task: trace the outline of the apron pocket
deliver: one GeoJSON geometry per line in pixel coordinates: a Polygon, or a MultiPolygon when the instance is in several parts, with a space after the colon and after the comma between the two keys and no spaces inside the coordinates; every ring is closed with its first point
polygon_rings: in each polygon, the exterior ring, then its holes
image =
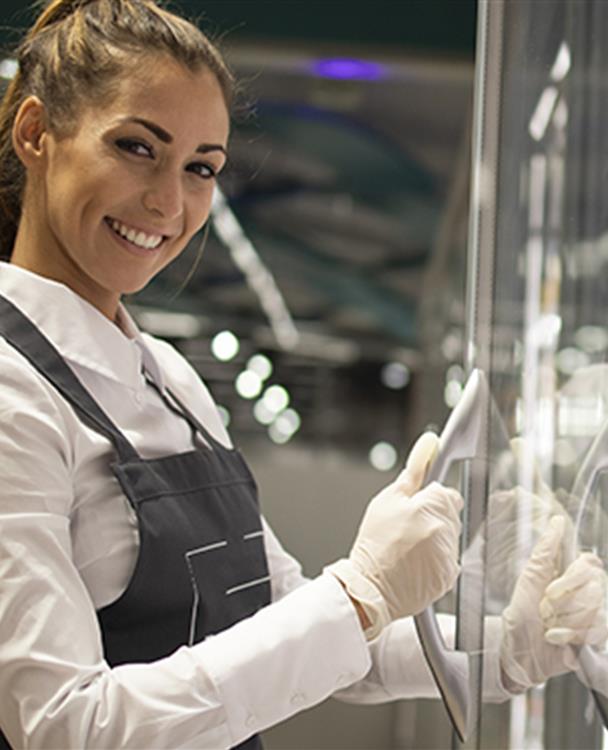
{"type": "Polygon", "coordinates": [[[193,588],[193,596],[189,635],[189,646],[200,641],[204,634],[215,634],[251,615],[270,601],[270,582],[263,541],[263,530],[247,533],[236,539],[218,540],[186,552],[185,558],[193,588]]]}

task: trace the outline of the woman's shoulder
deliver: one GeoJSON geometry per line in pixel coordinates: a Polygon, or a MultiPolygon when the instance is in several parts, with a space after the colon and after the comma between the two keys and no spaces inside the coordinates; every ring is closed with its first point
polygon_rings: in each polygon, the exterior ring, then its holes
{"type": "Polygon", "coordinates": [[[48,381],[26,357],[0,336],[0,404],[4,407],[13,400],[17,399],[26,403],[31,401],[40,409],[45,405],[58,404],[62,401],[58,396],[57,392],[48,381]]]}
{"type": "Polygon", "coordinates": [[[27,416],[33,424],[38,419],[51,420],[57,429],[67,435],[74,431],[75,415],[61,395],[30,361],[8,343],[4,338],[0,337],[0,414],[14,413],[20,415],[20,421],[24,422],[27,416]]]}
{"type": "Polygon", "coordinates": [[[70,463],[72,453],[71,444],[76,418],[73,412],[52,385],[36,369],[26,358],[0,337],[0,422],[5,438],[18,433],[23,450],[27,450],[27,443],[43,445],[50,451],[58,450],[63,456],[66,462],[70,463]]]}

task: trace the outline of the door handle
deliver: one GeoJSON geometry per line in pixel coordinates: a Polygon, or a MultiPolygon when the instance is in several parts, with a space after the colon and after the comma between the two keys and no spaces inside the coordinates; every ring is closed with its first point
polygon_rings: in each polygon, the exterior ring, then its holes
{"type": "MultiPolygon", "coordinates": [[[[456,462],[479,457],[483,441],[487,438],[487,416],[490,405],[490,394],[487,379],[481,370],[475,368],[470,374],[460,399],[448,418],[440,436],[438,453],[425,480],[425,484],[444,480],[451,466],[456,462]]],[[[468,733],[470,712],[469,675],[469,658],[467,652],[451,649],[446,645],[439,627],[435,611],[432,605],[413,618],[425,658],[435,681],[452,724],[461,741],[465,741],[468,733]]]]}

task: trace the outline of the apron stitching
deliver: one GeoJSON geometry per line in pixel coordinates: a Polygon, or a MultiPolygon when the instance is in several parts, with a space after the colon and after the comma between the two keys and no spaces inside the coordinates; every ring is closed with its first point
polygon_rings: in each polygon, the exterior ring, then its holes
{"type": "Polygon", "coordinates": [[[250,479],[232,479],[227,481],[201,485],[196,487],[180,490],[168,490],[157,493],[146,495],[138,499],[138,503],[140,504],[149,500],[160,498],[166,496],[172,496],[177,497],[201,491],[201,490],[219,488],[227,486],[233,486],[239,484],[250,484],[250,479]]]}
{"type": "Polygon", "coordinates": [[[248,540],[256,538],[263,536],[263,530],[259,530],[254,532],[248,533],[243,536],[243,540],[248,540]]]}
{"type": "Polygon", "coordinates": [[[192,646],[195,642],[196,628],[198,613],[198,608],[200,597],[198,587],[192,566],[187,552],[185,555],[184,555],[194,593],[194,597],[191,610],[188,646],[192,646]]]}
{"type": "Polygon", "coordinates": [[[190,550],[185,553],[187,558],[196,554],[227,546],[228,542],[224,540],[217,542],[213,543],[191,550],[190,550]]]}
{"type": "Polygon", "coordinates": [[[270,576],[266,576],[261,578],[245,583],[232,587],[226,590],[225,594],[229,595],[245,589],[253,587],[261,584],[270,581],[270,576]]]}

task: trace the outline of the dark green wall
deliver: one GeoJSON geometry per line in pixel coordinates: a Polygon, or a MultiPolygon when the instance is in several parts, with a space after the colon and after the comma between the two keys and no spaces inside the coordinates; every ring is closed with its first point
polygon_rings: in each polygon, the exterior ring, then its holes
{"type": "MultiPolygon", "coordinates": [[[[392,48],[447,53],[472,57],[474,48],[476,0],[182,0],[173,7],[181,8],[190,16],[198,17],[202,14],[208,19],[211,30],[227,32],[232,39],[275,39],[351,43],[388,46],[392,48]]],[[[6,27],[24,28],[32,17],[25,2],[17,0],[2,0],[0,39],[5,43],[12,38],[6,27]]]]}

